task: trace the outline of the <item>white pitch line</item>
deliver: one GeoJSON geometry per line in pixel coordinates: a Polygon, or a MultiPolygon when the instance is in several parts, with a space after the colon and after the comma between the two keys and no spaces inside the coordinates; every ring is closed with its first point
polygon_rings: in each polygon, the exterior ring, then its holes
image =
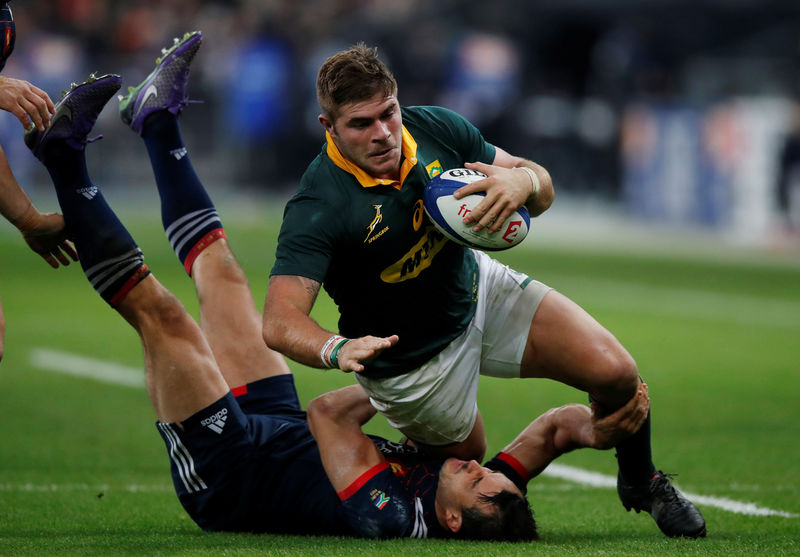
{"type": "Polygon", "coordinates": [[[42,369],[97,380],[103,382],[135,388],[141,388],[145,386],[144,374],[143,370],[114,363],[81,356],[65,352],[43,348],[33,349],[30,355],[30,361],[33,366],[42,369]]]}
{"type": "MultiPolygon", "coordinates": [[[[39,348],[32,351],[30,361],[35,367],[129,387],[140,388],[144,386],[144,373],[139,369],[50,349],[39,348]]],[[[794,518],[800,515],[757,506],[752,503],[742,502],[724,498],[701,495],[683,492],[686,497],[699,504],[716,507],[733,513],[757,516],[776,516],[794,518]]],[[[612,488],[616,486],[616,478],[602,474],[570,466],[553,463],[542,474],[572,482],[595,487],[612,488]]],[[[4,489],[0,483],[0,490],[4,489]]]]}
{"type": "MultiPolygon", "coordinates": [[[[696,504],[711,506],[734,513],[755,516],[776,516],[790,518],[800,517],[800,515],[783,511],[780,511],[758,506],[752,503],[742,502],[726,498],[700,495],[687,492],[681,490],[684,496],[696,504]]],[[[595,487],[612,488],[616,487],[616,477],[593,472],[562,464],[552,463],[541,474],[576,483],[595,487]]]]}
{"type": "Polygon", "coordinates": [[[172,492],[174,488],[170,485],[166,484],[151,485],[131,484],[120,486],[111,486],[107,484],[102,484],[92,485],[84,483],[58,484],[34,484],[29,482],[21,484],[0,483],[0,492],[28,492],[39,493],[50,492],[79,491],[100,492],[121,490],[133,493],[157,493],[172,492]]]}

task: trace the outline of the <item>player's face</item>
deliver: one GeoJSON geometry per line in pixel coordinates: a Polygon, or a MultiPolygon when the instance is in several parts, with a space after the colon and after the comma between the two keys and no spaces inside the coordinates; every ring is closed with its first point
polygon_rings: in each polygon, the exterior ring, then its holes
{"type": "Polygon", "coordinates": [[[480,496],[492,496],[504,490],[522,494],[515,484],[503,474],[481,466],[475,460],[465,461],[454,458],[446,460],[440,472],[437,500],[444,498],[442,503],[452,505],[461,509],[472,507],[478,507],[491,513],[490,504],[478,501],[480,496]]]}
{"type": "Polygon", "coordinates": [[[385,97],[380,94],[366,101],[345,104],[339,108],[339,114],[334,123],[329,122],[323,115],[319,118],[331,136],[342,155],[373,177],[391,179],[399,179],[402,141],[402,121],[399,104],[395,96],[385,97]]]}

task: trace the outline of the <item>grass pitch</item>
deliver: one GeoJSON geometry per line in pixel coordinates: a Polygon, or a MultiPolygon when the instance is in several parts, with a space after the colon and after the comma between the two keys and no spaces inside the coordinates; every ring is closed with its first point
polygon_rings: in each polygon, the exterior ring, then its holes
{"type": "MultiPolygon", "coordinates": [[[[172,490],[166,453],[153,425],[155,419],[143,388],[134,388],[57,373],[34,361],[38,350],[58,351],[142,370],[142,358],[137,335],[92,291],[76,264],[54,272],[28,250],[14,230],[0,222],[0,295],[7,320],[6,353],[0,367],[0,555],[382,555],[586,555],[800,555],[800,486],[795,469],[800,457],[799,395],[800,265],[754,258],[664,254],[555,248],[537,238],[536,228],[522,246],[501,254],[500,259],[569,295],[612,331],[634,355],[652,393],[654,461],[665,472],[679,472],[677,483],[684,491],[706,497],[715,504],[699,504],[708,522],[708,539],[694,541],[665,539],[649,517],[625,512],[612,488],[590,486],[545,475],[530,483],[530,493],[543,541],[522,545],[417,540],[369,541],[350,539],[204,533],[186,516],[172,490]]],[[[560,404],[585,401],[585,395],[553,382],[483,379],[479,400],[492,452],[500,449],[540,412],[560,404]]],[[[250,278],[257,306],[262,307],[280,214],[267,200],[257,199],[247,207],[219,205],[230,241],[250,278]]],[[[112,206],[129,208],[120,215],[139,242],[154,273],[196,314],[194,291],[163,236],[154,203],[140,209],[113,190],[106,194],[112,206]]],[[[303,403],[320,393],[353,382],[352,376],[293,366],[303,403]]],[[[616,474],[612,452],[580,451],[565,456],[558,462],[609,476],[616,474]]],[[[326,326],[335,328],[335,307],[323,297],[313,315],[326,326]]],[[[374,433],[397,437],[378,417],[370,427],[374,433]]]]}

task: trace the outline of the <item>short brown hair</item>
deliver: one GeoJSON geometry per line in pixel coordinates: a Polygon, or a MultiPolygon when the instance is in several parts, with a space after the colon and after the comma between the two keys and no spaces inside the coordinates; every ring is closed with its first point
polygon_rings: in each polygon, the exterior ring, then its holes
{"type": "Polygon", "coordinates": [[[339,107],[345,104],[367,100],[380,93],[387,97],[397,95],[397,83],[390,70],[377,56],[377,47],[370,48],[361,42],[328,58],[320,68],[317,80],[317,97],[321,109],[328,118],[335,121],[339,107]]]}

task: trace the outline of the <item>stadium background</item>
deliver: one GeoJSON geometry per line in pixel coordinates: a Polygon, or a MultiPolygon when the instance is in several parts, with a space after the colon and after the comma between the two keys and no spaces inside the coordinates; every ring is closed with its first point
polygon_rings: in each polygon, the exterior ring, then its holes
{"type": "MultiPolygon", "coordinates": [[[[313,87],[317,67],[327,55],[360,39],[377,46],[399,79],[402,104],[441,104],[461,112],[479,126],[490,141],[538,161],[552,171],[560,196],[597,204],[591,208],[642,220],[718,232],[726,239],[761,246],[786,245],[786,217],[800,223],[800,189],[794,153],[782,164],[783,145],[796,132],[795,103],[800,94],[800,5],[790,0],[653,0],[649,1],[595,0],[467,2],[463,1],[247,0],[233,2],[189,0],[154,1],[36,0],[14,3],[19,44],[4,74],[29,79],[57,97],[62,88],[94,71],[122,73],[126,84],[136,83],[150,71],[154,56],[167,39],[195,27],[203,30],[207,44],[193,68],[191,94],[206,105],[185,115],[184,127],[207,182],[236,188],[284,193],[292,190],[306,163],[317,153],[322,142],[313,87]],[[778,184],[786,176],[783,203],[778,184]]],[[[128,133],[107,133],[106,163],[96,170],[99,180],[110,185],[150,179],[128,133]]],[[[23,184],[33,188],[47,178],[15,138],[19,136],[17,123],[7,115],[0,119],[0,137],[23,184]]],[[[117,117],[108,109],[100,123],[117,117]]]]}

